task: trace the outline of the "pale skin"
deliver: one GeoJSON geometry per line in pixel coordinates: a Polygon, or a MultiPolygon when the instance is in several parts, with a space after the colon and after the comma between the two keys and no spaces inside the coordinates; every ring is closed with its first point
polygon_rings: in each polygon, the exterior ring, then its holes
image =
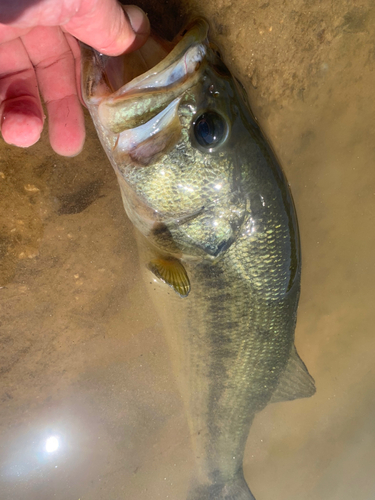
{"type": "Polygon", "coordinates": [[[40,137],[45,119],[41,98],[45,103],[48,116],[48,129],[51,146],[58,154],[66,156],[75,156],[81,151],[85,137],[84,119],[80,99],[80,52],[77,39],[108,55],[118,55],[126,51],[136,50],[146,41],[150,29],[148,19],[142,10],[134,6],[126,6],[122,8],[116,0],[0,0],[0,117],[1,133],[5,142],[22,147],[28,147],[37,142],[40,137]]]}

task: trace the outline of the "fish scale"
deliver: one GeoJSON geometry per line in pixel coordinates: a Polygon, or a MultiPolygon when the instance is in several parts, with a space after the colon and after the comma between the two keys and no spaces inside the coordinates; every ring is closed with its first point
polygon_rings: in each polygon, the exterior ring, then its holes
{"type": "Polygon", "coordinates": [[[207,264],[189,263],[187,267],[191,282],[192,290],[188,301],[179,306],[178,315],[172,313],[177,304],[167,295],[162,299],[163,291],[154,299],[163,320],[172,357],[175,363],[175,370],[179,375],[179,385],[184,398],[196,455],[201,483],[224,483],[230,478],[236,477],[242,469],[243,454],[249,427],[256,413],[266,406],[274,391],[287,362],[293,343],[293,337],[282,334],[287,330],[294,330],[296,306],[295,294],[299,292],[297,286],[288,297],[269,305],[262,297],[248,301],[252,294],[248,280],[238,280],[237,271],[229,273],[224,257],[216,270],[207,264]],[[176,336],[176,332],[183,332],[182,336],[176,336]]]}

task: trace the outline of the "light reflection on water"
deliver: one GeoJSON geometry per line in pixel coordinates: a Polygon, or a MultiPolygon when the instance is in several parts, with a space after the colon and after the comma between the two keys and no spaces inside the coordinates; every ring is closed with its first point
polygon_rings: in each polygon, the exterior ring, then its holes
{"type": "MultiPolygon", "coordinates": [[[[68,160],[52,155],[46,139],[26,152],[2,145],[1,239],[15,250],[3,260],[0,313],[2,349],[1,359],[0,488],[2,500],[128,499],[185,498],[192,462],[188,433],[180,398],[172,375],[161,325],[148,301],[137,267],[137,252],[129,223],[125,219],[116,179],[90,127],[85,151],[77,158],[68,160]],[[54,436],[60,445],[53,452],[47,444],[54,436]],[[17,238],[11,240],[8,231],[15,226],[17,238]],[[34,185],[38,190],[25,191],[25,185],[34,185]]],[[[375,200],[374,139],[374,13],[370,3],[332,5],[333,11],[304,2],[268,6],[239,2],[230,8],[225,0],[196,7],[214,22],[223,51],[248,87],[255,111],[280,158],[292,188],[300,223],[303,253],[303,278],[296,339],[298,351],[316,380],[317,394],[312,399],[271,405],[258,415],[251,429],[244,466],[248,482],[258,500],[270,498],[290,500],[367,500],[375,496],[372,466],[374,462],[373,389],[375,377],[372,356],[375,342],[373,333],[374,271],[373,261],[375,200]]]]}
{"type": "Polygon", "coordinates": [[[45,450],[46,452],[51,453],[57,451],[60,445],[60,444],[59,440],[57,436],[51,436],[46,440],[45,445],[45,450]]]}
{"type": "Polygon", "coordinates": [[[11,484],[15,482],[27,484],[31,479],[33,481],[44,478],[50,474],[56,474],[57,471],[53,471],[53,469],[58,469],[66,452],[66,447],[67,443],[62,440],[61,436],[50,436],[46,438],[46,433],[38,434],[33,432],[23,438],[22,442],[12,441],[13,445],[2,464],[0,471],[0,476],[3,481],[11,484]]]}

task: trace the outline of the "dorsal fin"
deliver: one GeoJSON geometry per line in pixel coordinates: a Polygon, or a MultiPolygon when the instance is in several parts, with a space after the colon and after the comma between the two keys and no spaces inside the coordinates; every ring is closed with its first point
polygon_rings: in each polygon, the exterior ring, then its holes
{"type": "Polygon", "coordinates": [[[316,392],[314,380],[309,373],[305,365],[299,356],[294,345],[293,345],[289,359],[286,368],[279,381],[278,385],[269,402],[274,403],[308,397],[312,396],[316,392]]]}

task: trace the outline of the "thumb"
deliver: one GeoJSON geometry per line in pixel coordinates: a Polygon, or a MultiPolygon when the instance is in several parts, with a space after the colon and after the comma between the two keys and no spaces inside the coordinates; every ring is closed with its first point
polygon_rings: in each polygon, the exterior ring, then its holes
{"type": "Polygon", "coordinates": [[[148,38],[150,30],[150,25],[146,14],[138,7],[133,5],[125,6],[120,5],[116,0],[99,0],[96,4],[94,9],[86,13],[75,16],[66,24],[62,28],[81,41],[91,46],[101,53],[114,56],[128,51],[132,51],[141,47],[148,38]]]}

